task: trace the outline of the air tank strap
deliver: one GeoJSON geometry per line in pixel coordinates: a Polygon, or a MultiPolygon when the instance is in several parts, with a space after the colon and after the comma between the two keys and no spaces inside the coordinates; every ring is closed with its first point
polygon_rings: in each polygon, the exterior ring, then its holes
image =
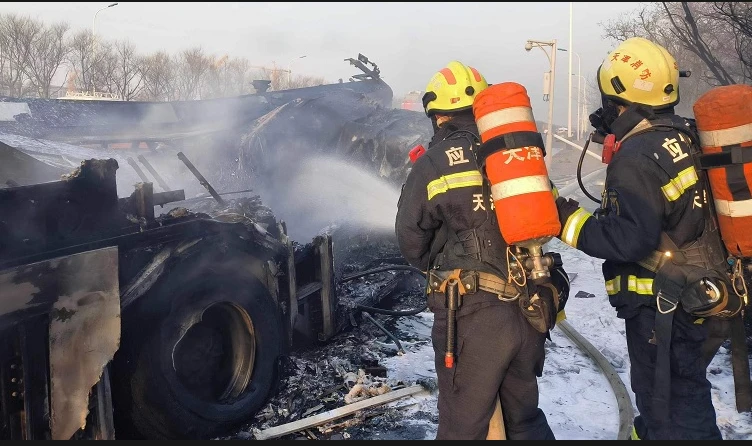
{"type": "Polygon", "coordinates": [[[485,143],[476,149],[476,156],[477,162],[480,168],[485,165],[486,158],[492,154],[500,150],[528,147],[540,147],[544,157],[546,152],[541,133],[521,131],[523,132],[513,132],[495,137],[485,143]]]}
{"type": "Polygon", "coordinates": [[[736,164],[743,164],[752,163],[752,150],[747,147],[735,146],[737,147],[731,147],[722,152],[709,154],[703,154],[698,156],[699,159],[698,164],[700,169],[708,169],[728,166],[736,164]]]}

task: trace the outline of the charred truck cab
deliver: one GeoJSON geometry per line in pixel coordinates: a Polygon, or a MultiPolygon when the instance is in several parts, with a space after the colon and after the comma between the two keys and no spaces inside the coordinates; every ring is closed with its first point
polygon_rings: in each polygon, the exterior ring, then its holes
{"type": "Polygon", "coordinates": [[[0,390],[2,439],[107,439],[122,438],[175,439],[209,438],[249,419],[276,389],[278,360],[299,337],[322,341],[333,335],[334,296],[330,237],[317,236],[304,258],[296,259],[283,222],[276,221],[271,213],[254,218],[227,211],[209,215],[178,208],[155,218],[154,206],[185,199],[183,190],[154,193],[151,183],[137,183],[131,197],[118,198],[116,186],[116,160],[85,160],[78,169],[59,181],[0,189],[0,390]]]}

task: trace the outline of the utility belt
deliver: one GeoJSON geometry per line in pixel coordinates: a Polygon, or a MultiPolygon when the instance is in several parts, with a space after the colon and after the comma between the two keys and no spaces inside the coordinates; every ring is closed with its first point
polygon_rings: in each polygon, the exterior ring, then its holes
{"type": "Polygon", "coordinates": [[[429,270],[428,291],[444,294],[447,314],[445,367],[450,368],[454,367],[455,359],[456,315],[463,302],[464,296],[471,295],[480,290],[496,294],[501,301],[512,301],[527,302],[527,299],[519,299],[523,294],[513,283],[509,283],[496,275],[479,271],[458,269],[448,270],[441,270],[433,269],[429,270]]]}
{"type": "Polygon", "coordinates": [[[458,292],[460,296],[469,295],[473,294],[479,290],[489,292],[497,295],[500,300],[505,301],[513,301],[522,296],[522,292],[513,284],[493,274],[479,271],[466,270],[460,269],[452,270],[429,270],[428,288],[430,292],[445,293],[447,284],[451,278],[458,280],[458,292]]]}

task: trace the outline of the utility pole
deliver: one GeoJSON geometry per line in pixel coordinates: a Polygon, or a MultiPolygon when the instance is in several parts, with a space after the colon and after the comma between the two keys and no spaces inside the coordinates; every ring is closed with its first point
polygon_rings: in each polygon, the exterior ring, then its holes
{"type": "Polygon", "coordinates": [[[90,76],[92,84],[92,94],[95,95],[96,93],[96,86],[94,76],[94,68],[96,56],[96,46],[97,42],[96,37],[96,19],[98,14],[102,11],[106,9],[111,8],[118,5],[118,3],[112,3],[96,11],[93,17],[92,22],[92,52],[91,59],[92,57],[90,72],[90,76]]]}
{"type": "MultiPolygon", "coordinates": [[[[551,172],[551,161],[553,154],[553,122],[555,75],[555,70],[557,46],[557,39],[550,41],[545,41],[527,40],[524,49],[529,52],[534,47],[539,47],[546,55],[550,64],[550,70],[546,85],[547,85],[549,106],[548,115],[548,121],[546,133],[545,149],[546,151],[545,161],[548,172],[551,172]],[[551,46],[551,55],[545,50],[545,46],[551,46]]],[[[546,99],[544,89],[544,102],[546,99]]]]}

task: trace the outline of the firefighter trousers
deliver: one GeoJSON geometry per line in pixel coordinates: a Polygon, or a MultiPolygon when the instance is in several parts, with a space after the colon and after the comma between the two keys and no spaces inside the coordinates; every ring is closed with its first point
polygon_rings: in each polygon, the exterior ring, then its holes
{"type": "Polygon", "coordinates": [[[641,307],[637,315],[625,320],[627,344],[630,361],[630,380],[639,413],[634,422],[635,431],[641,440],[721,440],[722,436],[716,422],[716,415],[711,396],[711,385],[706,376],[708,362],[704,355],[703,345],[707,338],[707,328],[702,324],[694,324],[695,318],[678,307],[674,312],[670,349],[670,407],[667,421],[660,422],[661,414],[655,412],[653,402],[657,349],[654,332],[656,311],[653,307],[641,307]]]}
{"type": "Polygon", "coordinates": [[[545,355],[544,345],[547,335],[537,332],[524,317],[517,301],[503,302],[494,294],[484,291],[463,295],[462,303],[456,314],[455,364],[451,369],[445,366],[447,316],[444,293],[429,293],[429,308],[434,314],[432,337],[438,381],[438,404],[439,418],[437,440],[486,440],[489,423],[495,409],[497,394],[500,398],[507,438],[511,440],[534,440],[555,439],[544,413],[538,406],[539,398],[538,379],[542,374],[545,355]]]}

